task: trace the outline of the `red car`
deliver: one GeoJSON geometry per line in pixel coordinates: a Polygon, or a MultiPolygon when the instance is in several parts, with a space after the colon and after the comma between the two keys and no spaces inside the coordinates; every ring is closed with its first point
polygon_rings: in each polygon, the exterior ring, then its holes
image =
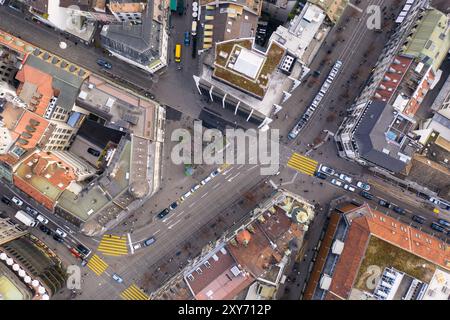
{"type": "Polygon", "coordinates": [[[81,258],[81,256],[79,252],[74,248],[69,248],[69,250],[73,256],[77,258],[81,258]]]}

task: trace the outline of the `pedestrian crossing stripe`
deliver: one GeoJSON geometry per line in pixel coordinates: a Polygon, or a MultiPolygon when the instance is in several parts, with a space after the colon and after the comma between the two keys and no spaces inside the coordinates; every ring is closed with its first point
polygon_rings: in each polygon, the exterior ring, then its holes
{"type": "Polygon", "coordinates": [[[95,255],[93,255],[89,261],[87,265],[91,270],[99,276],[100,275],[108,268],[108,264],[103,261],[99,256],[95,255]]]}
{"type": "Polygon", "coordinates": [[[287,164],[290,167],[302,173],[304,173],[311,176],[314,175],[318,165],[318,162],[313,159],[307,157],[296,153],[294,153],[289,160],[287,164]]]}
{"type": "Polygon", "coordinates": [[[121,297],[125,300],[149,300],[149,297],[140,289],[134,284],[133,284],[121,293],[121,297]]]}
{"type": "Polygon", "coordinates": [[[115,256],[125,255],[128,254],[127,238],[124,236],[108,235],[104,235],[102,238],[98,247],[98,251],[99,251],[106,255],[115,256]]]}

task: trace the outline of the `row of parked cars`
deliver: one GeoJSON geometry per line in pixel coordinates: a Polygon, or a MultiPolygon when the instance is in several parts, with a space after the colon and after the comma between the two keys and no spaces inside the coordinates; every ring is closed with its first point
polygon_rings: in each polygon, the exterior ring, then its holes
{"type": "Polygon", "coordinates": [[[294,128],[292,129],[288,135],[288,139],[295,139],[299,133],[309,120],[319,105],[324,96],[330,87],[332,83],[339,71],[342,65],[342,61],[337,60],[324,83],[318,93],[315,97],[313,101],[294,128]]]}
{"type": "MultiPolygon", "coordinates": [[[[444,233],[450,237],[450,222],[444,219],[439,219],[436,221],[431,223],[430,226],[433,230],[444,233]]],[[[406,210],[402,208],[395,204],[391,203],[388,201],[380,198],[378,200],[378,204],[383,207],[390,209],[397,213],[401,215],[405,215],[406,210]]],[[[413,215],[412,220],[420,224],[423,224],[428,220],[424,217],[419,215],[413,215]]],[[[363,190],[360,194],[365,198],[369,200],[374,200],[375,196],[363,190]]]]}
{"type": "Polygon", "coordinates": [[[215,170],[198,184],[194,186],[187,192],[180,197],[180,200],[178,200],[172,203],[169,207],[164,209],[158,214],[158,218],[162,219],[170,213],[170,211],[175,209],[179,204],[185,200],[190,196],[196,191],[206,184],[222,172],[222,168],[218,168],[215,170]]]}
{"type": "Polygon", "coordinates": [[[364,191],[370,191],[370,185],[361,181],[357,181],[356,185],[352,185],[353,178],[349,176],[342,173],[338,173],[333,169],[327,166],[321,165],[318,170],[315,174],[318,178],[326,180],[329,177],[333,177],[330,182],[334,185],[341,187],[346,190],[352,192],[356,192],[356,188],[362,189],[364,191]]]}

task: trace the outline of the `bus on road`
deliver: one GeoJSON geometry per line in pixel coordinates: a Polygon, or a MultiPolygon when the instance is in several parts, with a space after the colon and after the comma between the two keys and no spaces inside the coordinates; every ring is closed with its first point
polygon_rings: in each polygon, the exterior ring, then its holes
{"type": "Polygon", "coordinates": [[[175,51],[175,62],[181,62],[181,44],[176,44],[175,51]]]}

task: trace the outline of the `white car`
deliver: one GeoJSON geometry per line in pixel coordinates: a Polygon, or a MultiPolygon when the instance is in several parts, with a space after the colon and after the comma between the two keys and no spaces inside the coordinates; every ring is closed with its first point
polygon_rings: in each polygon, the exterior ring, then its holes
{"type": "Polygon", "coordinates": [[[341,187],[343,186],[343,182],[339,180],[335,179],[333,179],[332,178],[331,183],[337,186],[341,187]]]}
{"type": "Polygon", "coordinates": [[[353,192],[357,191],[355,190],[357,189],[353,186],[348,184],[345,184],[343,188],[346,190],[353,192]]]}
{"type": "Polygon", "coordinates": [[[16,205],[20,207],[21,206],[23,205],[23,201],[17,197],[14,196],[12,199],[12,200],[16,205]]]}
{"type": "Polygon", "coordinates": [[[203,185],[204,185],[212,179],[211,176],[206,177],[203,181],[202,179],[201,183],[203,185]]]}
{"type": "Polygon", "coordinates": [[[135,243],[137,244],[134,244],[133,248],[135,249],[133,250],[137,250],[141,248],[142,246],[142,244],[140,243],[135,243]]]}
{"type": "Polygon", "coordinates": [[[201,186],[202,185],[199,184],[195,185],[195,186],[191,188],[190,192],[194,192],[200,188],[201,186]]]}
{"type": "Polygon", "coordinates": [[[340,174],[339,177],[340,179],[345,181],[349,183],[353,182],[352,181],[352,178],[344,174],[340,174]]]}
{"type": "Polygon", "coordinates": [[[183,201],[191,195],[192,193],[193,192],[189,191],[188,192],[181,196],[181,201],[183,201]]]}
{"type": "Polygon", "coordinates": [[[48,224],[49,220],[43,216],[39,214],[36,218],[37,220],[44,224],[48,224]]]}
{"type": "Polygon", "coordinates": [[[331,168],[325,166],[321,166],[320,168],[320,172],[321,171],[327,174],[332,175],[335,173],[335,170],[331,168]]]}
{"type": "MultiPolygon", "coordinates": [[[[433,197],[430,197],[429,200],[431,202],[437,205],[441,204],[440,203],[440,200],[437,199],[433,197]]],[[[13,200],[14,202],[14,197],[13,200]]]]}
{"type": "Polygon", "coordinates": [[[63,238],[65,238],[67,235],[67,233],[59,228],[57,228],[55,232],[57,233],[55,234],[57,234],[63,238]]]}
{"type": "Polygon", "coordinates": [[[357,183],[357,187],[358,187],[366,191],[369,191],[371,188],[369,184],[359,181],[357,183]]]}

